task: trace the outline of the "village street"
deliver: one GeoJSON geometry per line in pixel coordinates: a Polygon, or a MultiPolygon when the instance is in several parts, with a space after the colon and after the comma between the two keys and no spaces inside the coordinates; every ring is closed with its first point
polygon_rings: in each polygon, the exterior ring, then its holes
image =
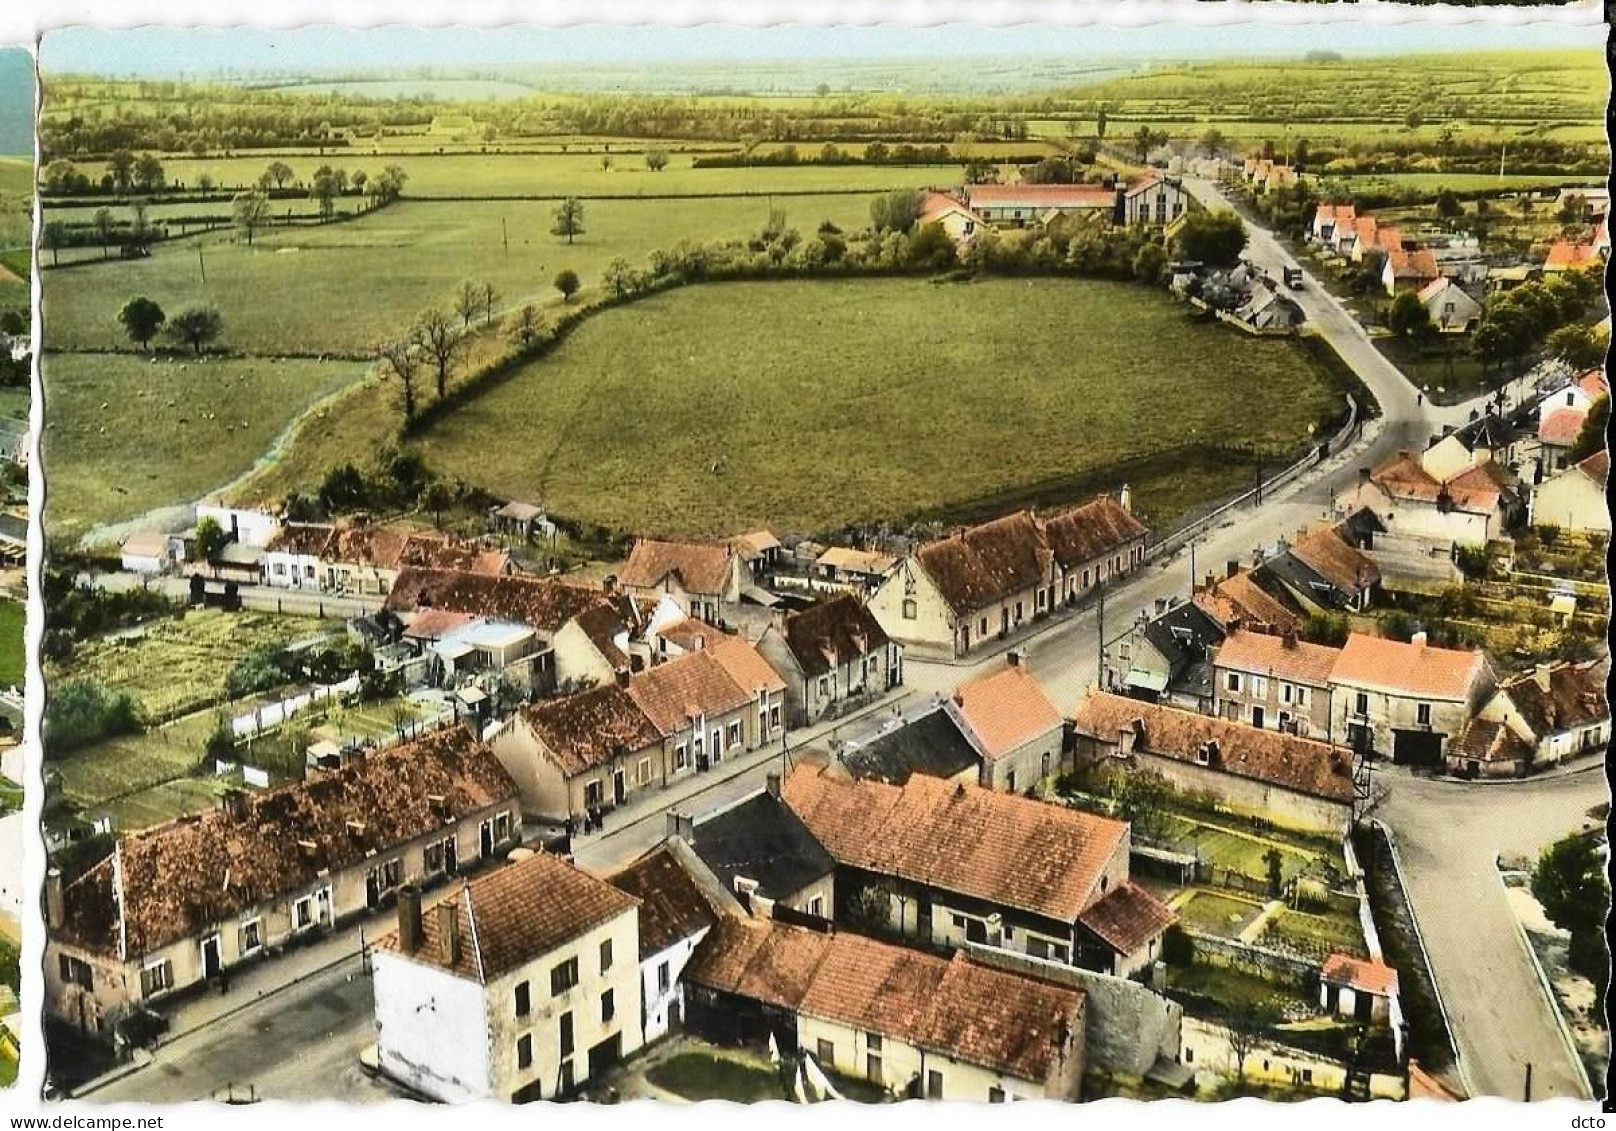
{"type": "MultiPolygon", "coordinates": [[[[1434,973],[1457,1032],[1465,1078],[1480,1093],[1519,1097],[1527,1060],[1534,1064],[1533,1098],[1582,1093],[1550,1008],[1517,936],[1491,864],[1493,852],[1531,852],[1577,826],[1583,811],[1604,797],[1603,778],[1591,773],[1491,786],[1432,781],[1388,773],[1389,795],[1380,814],[1398,837],[1417,918],[1431,948],[1434,973]]],[[[1384,412],[1355,443],[1254,506],[1243,507],[1196,541],[1193,572],[1188,548],[1153,563],[1111,589],[1106,604],[1105,636],[1113,640],[1138,613],[1162,597],[1188,598],[1195,574],[1222,573],[1228,560],[1249,564],[1254,552],[1330,516],[1335,498],[1356,486],[1359,472],[1402,448],[1421,448],[1446,423],[1462,424],[1484,400],[1443,408],[1425,401],[1372,344],[1358,323],[1311,277],[1295,296],[1315,331],[1325,337],[1372,391],[1384,412]]],[[[96,1099],[135,1098],[147,1088],[172,1094],[177,1073],[189,1094],[201,1096],[232,1084],[255,1082],[263,1094],[317,1095],[352,1082],[360,1050],[371,1042],[368,983],[362,977],[332,985],[333,975],[315,975],[159,1050],[156,1069],[146,1068],[93,1093],[96,1099]],[[264,1041],[255,1037],[302,1016],[307,1039],[264,1041]],[[202,1055],[211,1046],[232,1049],[239,1040],[253,1051],[247,1060],[202,1055]]],[[[1061,711],[1067,712],[1096,677],[1100,638],[1093,608],[1042,625],[1006,646],[960,663],[906,658],[904,704],[917,704],[1003,663],[1006,647],[1018,647],[1061,711]]],[[[763,787],[766,773],[783,765],[782,751],[757,750],[673,796],[659,795],[631,808],[605,831],[576,841],[576,861],[586,869],[605,873],[634,859],[665,836],[667,807],[703,814],[763,787]]],[[[1291,260],[1271,234],[1248,223],[1248,258],[1277,277],[1291,260]]],[[[1185,186],[1209,207],[1226,207],[1224,197],[1209,183],[1185,177],[1185,186]]],[[[795,747],[830,730],[791,735],[795,747]]]]}

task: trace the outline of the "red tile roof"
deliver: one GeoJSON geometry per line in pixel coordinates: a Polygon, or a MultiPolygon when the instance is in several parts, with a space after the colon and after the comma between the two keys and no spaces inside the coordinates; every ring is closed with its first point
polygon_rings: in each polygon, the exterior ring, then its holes
{"type": "Polygon", "coordinates": [[[282,553],[290,555],[319,556],[332,538],[334,528],[327,524],[310,524],[288,523],[279,527],[265,546],[266,553],[282,553]]]}
{"type": "Polygon", "coordinates": [[[1466,700],[1472,687],[1486,676],[1487,664],[1483,652],[1447,649],[1355,633],[1351,633],[1331,674],[1331,681],[1423,698],[1466,700]]]}
{"type": "Polygon", "coordinates": [[[1549,736],[1586,727],[1610,718],[1610,708],[1605,696],[1604,681],[1592,665],[1559,664],[1545,672],[1529,673],[1508,681],[1502,687],[1528,728],[1541,740],[1549,736]]]}
{"type": "Polygon", "coordinates": [[[1112,496],[1102,495],[1089,502],[1052,516],[1043,523],[1044,533],[1057,562],[1065,569],[1071,569],[1114,554],[1146,536],[1149,530],[1112,496]]]}
{"type": "Polygon", "coordinates": [[[1350,544],[1337,527],[1326,527],[1299,540],[1289,551],[1293,556],[1344,593],[1354,597],[1365,588],[1372,586],[1380,580],[1380,570],[1375,561],[1350,544]]]}
{"type": "Polygon", "coordinates": [[[1577,470],[1602,487],[1607,483],[1609,470],[1609,451],[1602,449],[1574,466],[1577,470]]]}
{"type": "Polygon", "coordinates": [[[416,534],[409,537],[398,559],[398,565],[463,571],[480,574],[502,574],[508,571],[511,560],[507,551],[486,546],[474,540],[454,539],[442,535],[416,534]]]}
{"type": "Polygon", "coordinates": [[[693,984],[745,997],[850,1028],[876,1033],[952,1059],[983,1066],[1022,1081],[1043,1082],[1059,1055],[1070,1051],[1073,1037],[1083,1029],[1084,991],[991,966],[957,952],[951,959],[853,934],[825,934],[779,923],[725,917],[699,946],[684,975],[693,984]]]}
{"type": "Polygon", "coordinates": [[[1097,897],[1100,874],[1129,833],[1125,823],[1014,795],[916,774],[900,787],[872,780],[842,780],[805,765],[792,772],[784,784],[784,800],[838,862],[874,873],[893,876],[1069,923],[1097,897]]]}
{"type": "Polygon", "coordinates": [[[1563,407],[1552,412],[1540,423],[1538,431],[1539,440],[1544,443],[1567,446],[1575,442],[1587,418],[1587,412],[1585,408],[1563,407]]]}
{"type": "Polygon", "coordinates": [[[1283,636],[1246,631],[1237,631],[1229,634],[1217,651],[1213,662],[1215,667],[1272,676],[1282,679],[1315,687],[1324,687],[1339,656],[1339,649],[1283,636]]]}
{"type": "Polygon", "coordinates": [[[715,925],[720,917],[705,894],[664,844],[607,878],[610,883],[640,901],[639,924],[639,950],[642,961],[715,925]]]}
{"type": "Polygon", "coordinates": [[[407,532],[392,527],[367,524],[338,524],[319,556],[322,561],[373,567],[389,570],[396,569],[409,536],[407,532]]]}
{"type": "Polygon", "coordinates": [[[1501,722],[1487,720],[1477,717],[1469,720],[1459,734],[1451,740],[1450,749],[1456,756],[1485,763],[1527,761],[1533,754],[1532,747],[1501,722]]]}
{"type": "Polygon", "coordinates": [[[750,696],[761,689],[771,693],[785,692],[786,682],[753,645],[739,636],[723,635],[707,643],[705,651],[716,660],[736,685],[750,696]]]}
{"type": "Polygon", "coordinates": [[[1175,761],[1199,765],[1205,752],[1205,768],[1340,803],[1350,802],[1354,795],[1349,752],[1325,743],[1092,689],[1077,705],[1072,723],[1077,734],[1117,746],[1124,730],[1135,733],[1134,748],[1175,761]]]}
{"type": "Polygon", "coordinates": [[[1398,991],[1398,972],[1383,963],[1357,958],[1342,952],[1333,952],[1326,958],[1321,971],[1321,979],[1327,983],[1346,986],[1378,996],[1385,996],[1398,991]]]}
{"type": "MultiPolygon", "coordinates": [[[[486,985],[539,959],[615,918],[635,911],[640,901],[609,883],[586,874],[559,857],[543,852],[539,852],[462,883],[430,907],[423,908],[421,947],[408,957],[486,985]],[[453,921],[458,944],[455,963],[444,963],[438,906],[450,902],[458,909],[453,921]]],[[[396,931],[378,941],[382,949],[404,954],[396,931]]]]}
{"type": "Polygon", "coordinates": [[[995,184],[977,184],[969,187],[967,194],[970,207],[974,209],[989,208],[1013,208],[1020,207],[1037,210],[1082,208],[1087,209],[1101,209],[1113,207],[1116,199],[1115,190],[1109,186],[1082,184],[1005,185],[995,184]]]}
{"type": "Polygon", "coordinates": [[[1595,265],[1598,261],[1597,249],[1594,243],[1560,239],[1552,244],[1546,256],[1545,269],[1573,269],[1595,265]]]}
{"type": "Polygon", "coordinates": [[[1300,629],[1302,617],[1255,582],[1250,571],[1244,571],[1217,581],[1210,590],[1204,588],[1197,591],[1193,599],[1196,605],[1218,622],[1227,631],[1234,627],[1243,627],[1253,631],[1279,632],[1300,629]]]}
{"type": "Polygon", "coordinates": [[[976,739],[985,758],[992,761],[1010,754],[1023,745],[1062,727],[1062,716],[1041,685],[1023,666],[1012,665],[960,684],[955,693],[955,702],[960,716],[976,739]]]}
{"type": "Polygon", "coordinates": [[[1081,914],[1078,921],[1120,955],[1130,955],[1161,935],[1167,927],[1178,921],[1178,915],[1154,895],[1130,881],[1120,884],[1081,914]]]}

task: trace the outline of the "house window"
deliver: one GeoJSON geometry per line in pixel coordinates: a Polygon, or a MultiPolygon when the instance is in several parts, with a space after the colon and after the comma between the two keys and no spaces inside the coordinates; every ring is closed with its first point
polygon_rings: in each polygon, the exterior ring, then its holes
{"type": "Polygon", "coordinates": [[[818,695],[823,698],[828,696],[830,687],[828,676],[822,676],[818,678],[817,685],[818,695]]]}
{"type": "Polygon", "coordinates": [[[562,1095],[568,1093],[573,1089],[575,1081],[573,1064],[570,1059],[562,1062],[560,1069],[560,1079],[559,1090],[562,1095]]]}
{"type": "Polygon", "coordinates": [[[688,761],[687,745],[683,743],[678,743],[675,748],[675,770],[683,770],[687,767],[688,761]]]}
{"type": "Polygon", "coordinates": [[[94,986],[93,971],[89,964],[80,959],[64,954],[60,954],[60,975],[64,984],[78,985],[87,990],[93,990],[94,986]]]}
{"type": "Polygon", "coordinates": [[[658,992],[664,994],[668,992],[671,986],[671,971],[669,962],[665,961],[660,963],[657,972],[657,984],[658,992]]]}
{"type": "Polygon", "coordinates": [[[1239,692],[1241,688],[1240,675],[1234,671],[1227,674],[1226,687],[1229,692],[1239,692]]]}
{"type": "Polygon", "coordinates": [[[527,1069],[531,1067],[533,1062],[531,1035],[524,1034],[517,1040],[517,1068],[522,1069],[527,1069]]]}
{"type": "Polygon", "coordinates": [[[926,1092],[927,1098],[940,1101],[943,1097],[943,1078],[938,1070],[928,1070],[926,1092]]]}
{"type": "Polygon", "coordinates": [[[807,908],[807,913],[812,916],[823,918],[824,902],[822,896],[815,896],[808,901],[807,908]]]}
{"type": "Polygon", "coordinates": [[[512,821],[509,813],[501,813],[496,816],[494,823],[494,837],[497,842],[502,842],[508,839],[511,835],[512,821]]]}
{"type": "Polygon", "coordinates": [[[722,728],[714,728],[711,732],[711,752],[713,761],[716,762],[720,760],[724,749],[722,728]]]}
{"type": "Polygon", "coordinates": [[[866,1034],[867,1049],[872,1052],[880,1052],[883,1048],[883,1039],[881,1034],[871,1032],[866,1034]]]}
{"type": "Polygon", "coordinates": [[[989,633],[989,621],[987,617],[982,617],[980,624],[980,635],[985,636],[989,633]]]}
{"type": "Polygon", "coordinates": [[[531,999],[530,982],[524,981],[516,986],[514,992],[514,1009],[516,1017],[526,1017],[531,1011],[531,999]]]}
{"type": "Polygon", "coordinates": [[[313,919],[312,909],[313,905],[312,898],[307,896],[299,899],[295,902],[293,909],[293,927],[298,930],[305,929],[312,925],[313,919]]]}
{"type": "Polygon", "coordinates": [[[552,996],[556,996],[566,992],[578,984],[578,963],[576,958],[572,958],[552,968],[551,975],[551,984],[552,996]]]}
{"type": "Polygon", "coordinates": [[[1016,788],[1016,775],[1014,770],[1010,770],[1007,774],[1006,779],[1006,787],[1009,792],[1015,792],[1016,788]]]}
{"type": "Polygon", "coordinates": [[[964,916],[959,914],[952,914],[951,917],[953,928],[963,930],[966,926],[966,920],[964,916]]]}
{"type": "Polygon", "coordinates": [[[650,783],[651,779],[651,759],[647,757],[639,759],[637,770],[637,783],[643,786],[650,783]]]}
{"type": "Polygon", "coordinates": [[[832,1041],[822,1038],[817,1041],[817,1058],[821,1066],[829,1066],[834,1064],[834,1045],[832,1041]]]}
{"type": "Polygon", "coordinates": [[[1085,568],[1082,575],[1082,584],[1086,589],[1090,584],[1090,569],[1085,568]]]}
{"type": "Polygon", "coordinates": [[[997,1086],[990,1086],[988,1093],[988,1102],[993,1103],[1004,1103],[1006,1099],[1006,1095],[1003,1089],[997,1086]]]}
{"type": "Polygon", "coordinates": [[[585,783],[584,802],[586,808],[591,809],[599,807],[603,801],[603,784],[599,778],[589,780],[585,783]]]}
{"type": "Polygon", "coordinates": [[[1369,709],[1369,698],[1367,693],[1363,692],[1357,692],[1355,698],[1355,714],[1362,716],[1367,716],[1369,709]]]}
{"type": "Polygon", "coordinates": [[[262,948],[262,926],[261,919],[256,918],[241,925],[239,952],[244,956],[253,954],[262,948]]]}
{"type": "Polygon", "coordinates": [[[314,565],[307,565],[305,572],[305,577],[312,580],[315,576],[316,571],[314,565]]]}
{"type": "Polygon", "coordinates": [[[777,705],[770,707],[770,730],[779,728],[781,721],[781,708],[777,705]]]}
{"type": "Polygon", "coordinates": [[[740,745],[741,741],[741,724],[737,721],[729,724],[727,741],[731,748],[740,745]]]}
{"type": "Polygon", "coordinates": [[[1038,611],[1044,611],[1046,602],[1046,595],[1044,590],[1039,590],[1036,596],[1036,607],[1038,611]]]}
{"type": "Polygon", "coordinates": [[[442,842],[434,844],[429,844],[423,848],[423,871],[429,874],[442,872],[444,863],[444,846],[442,842]]]}
{"type": "Polygon", "coordinates": [[[1260,698],[1266,698],[1267,690],[1267,682],[1266,677],[1253,675],[1250,681],[1250,694],[1255,697],[1260,698]]]}
{"type": "Polygon", "coordinates": [[[613,962],[613,942],[609,938],[602,941],[599,946],[600,970],[603,974],[611,969],[613,962]]]}
{"type": "Polygon", "coordinates": [[[912,620],[917,619],[918,613],[917,602],[912,599],[904,599],[902,603],[902,615],[904,619],[912,620]]]}
{"type": "Polygon", "coordinates": [[[1290,683],[1282,682],[1280,685],[1280,696],[1281,702],[1288,705],[1292,703],[1294,698],[1295,690],[1294,686],[1290,683]]]}
{"type": "Polygon", "coordinates": [[[1064,944],[1051,944],[1049,951],[1049,956],[1051,960],[1061,963],[1068,963],[1068,947],[1064,944]]]}
{"type": "Polygon", "coordinates": [[[608,989],[601,995],[601,1024],[609,1024],[615,1018],[615,999],[614,990],[608,989]]]}
{"type": "Polygon", "coordinates": [[[144,967],[141,972],[141,990],[144,998],[172,988],[173,984],[171,961],[163,959],[144,967]]]}
{"type": "Polygon", "coordinates": [[[1430,726],[1432,723],[1432,704],[1425,702],[1417,703],[1416,712],[1417,724],[1421,726],[1430,726]]]}
{"type": "Polygon", "coordinates": [[[559,1021],[559,1033],[560,1055],[564,1058],[570,1056],[574,1051],[574,1037],[573,1014],[569,1011],[561,1014],[559,1021]]]}
{"type": "Polygon", "coordinates": [[[1296,706],[1304,708],[1308,706],[1309,694],[1308,689],[1304,687],[1296,687],[1296,706]]]}
{"type": "Polygon", "coordinates": [[[1016,621],[1023,619],[1024,602],[1018,600],[1015,604],[1014,615],[1016,621]]]}

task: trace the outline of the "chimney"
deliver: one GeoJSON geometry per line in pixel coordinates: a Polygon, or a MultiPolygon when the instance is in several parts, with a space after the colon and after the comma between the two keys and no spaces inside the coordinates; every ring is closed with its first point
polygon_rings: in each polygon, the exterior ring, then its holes
{"type": "Polygon", "coordinates": [[[422,936],[421,891],[415,883],[408,883],[400,889],[398,897],[398,924],[400,948],[405,955],[413,954],[421,948],[422,936]]]}
{"type": "Polygon", "coordinates": [[[65,898],[63,877],[60,868],[52,867],[47,872],[45,888],[46,918],[47,927],[53,931],[61,930],[65,923],[65,898]]]}
{"type": "Polygon", "coordinates": [[[1226,579],[1232,579],[1238,576],[1240,569],[1239,561],[1236,559],[1226,561],[1226,579]]]}
{"type": "Polygon", "coordinates": [[[439,952],[438,956],[443,965],[450,967],[455,965],[459,957],[458,916],[458,893],[454,896],[444,900],[436,906],[439,952]]]}
{"type": "Polygon", "coordinates": [[[1551,685],[1553,665],[1548,663],[1540,663],[1535,666],[1532,677],[1540,689],[1546,693],[1551,691],[1551,685]]]}
{"type": "Polygon", "coordinates": [[[666,835],[671,838],[676,836],[692,846],[695,842],[694,825],[694,820],[692,816],[673,810],[668,810],[666,814],[666,835]]]}
{"type": "Polygon", "coordinates": [[[1016,649],[1011,649],[1006,656],[1008,666],[1014,668],[1022,666],[1023,657],[1020,651],[1016,649]]]}
{"type": "Polygon", "coordinates": [[[781,785],[782,781],[781,774],[777,771],[770,771],[766,776],[766,788],[769,795],[777,799],[781,798],[781,785]]]}
{"type": "Polygon", "coordinates": [[[232,788],[225,791],[221,798],[221,805],[230,821],[238,823],[246,821],[248,814],[248,801],[247,794],[241,789],[232,788]]]}
{"type": "Polygon", "coordinates": [[[615,594],[617,587],[617,577],[613,574],[609,574],[602,578],[601,585],[602,591],[609,596],[615,594]]]}
{"type": "Polygon", "coordinates": [[[964,697],[962,692],[956,689],[952,696],[952,700],[955,706],[960,708],[964,708],[964,697]]]}
{"type": "Polygon", "coordinates": [[[1215,575],[1211,573],[1206,573],[1204,581],[1204,591],[1211,592],[1215,587],[1216,583],[1216,579],[1215,575]]]}
{"type": "Polygon", "coordinates": [[[1118,497],[1118,502],[1122,509],[1128,513],[1132,513],[1132,502],[1131,489],[1129,485],[1125,483],[1120,490],[1118,497]]]}
{"type": "Polygon", "coordinates": [[[1282,646],[1286,649],[1295,649],[1298,643],[1296,631],[1294,626],[1287,625],[1281,634],[1282,646]]]}
{"type": "Polygon", "coordinates": [[[617,686],[625,689],[629,687],[631,674],[629,669],[620,667],[614,673],[617,686]]]}

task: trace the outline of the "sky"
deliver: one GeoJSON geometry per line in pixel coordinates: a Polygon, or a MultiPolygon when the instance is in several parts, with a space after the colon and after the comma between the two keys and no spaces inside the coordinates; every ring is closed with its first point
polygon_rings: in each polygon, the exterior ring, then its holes
{"type": "Polygon", "coordinates": [[[32,56],[22,48],[0,48],[0,155],[33,154],[33,103],[35,84],[32,56]]]}
{"type": "Polygon", "coordinates": [[[322,27],[211,30],[146,27],[122,31],[70,28],[45,34],[40,57],[45,72],[161,76],[218,72],[360,70],[429,66],[602,63],[796,59],[871,59],[1024,55],[1182,59],[1263,55],[1296,56],[1311,50],[1334,50],[1350,56],[1414,52],[1594,46],[1602,42],[1602,27],[1556,25],[1372,25],[1332,23],[1312,26],[1232,25],[1218,27],[1159,24],[1144,28],[1066,27],[1027,24],[998,29],[952,23],[935,28],[873,27],[820,28],[797,25],[751,28],[711,24],[685,28],[589,25],[558,28],[519,27],[493,30],[392,26],[368,30],[322,27]]]}

